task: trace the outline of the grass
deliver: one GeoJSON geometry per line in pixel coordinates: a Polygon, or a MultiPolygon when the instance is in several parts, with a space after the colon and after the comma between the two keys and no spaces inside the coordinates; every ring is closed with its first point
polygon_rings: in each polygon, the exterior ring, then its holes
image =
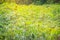
{"type": "Polygon", "coordinates": [[[4,4],[0,4],[0,39],[3,40],[57,40],[57,37],[60,36],[60,5],[59,4],[55,5],[51,5],[53,4],[49,5],[41,5],[43,6],[39,5],[35,6],[37,5],[18,5],[14,3],[2,3],[4,4]]]}

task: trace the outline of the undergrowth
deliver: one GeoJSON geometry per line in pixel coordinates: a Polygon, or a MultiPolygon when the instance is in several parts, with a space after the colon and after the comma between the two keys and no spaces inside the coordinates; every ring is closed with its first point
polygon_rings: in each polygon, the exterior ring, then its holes
{"type": "Polygon", "coordinates": [[[60,34],[60,5],[41,5],[43,6],[39,5],[35,6],[37,5],[18,5],[14,3],[2,3],[4,4],[0,4],[0,40],[57,40],[57,38],[60,34]]]}

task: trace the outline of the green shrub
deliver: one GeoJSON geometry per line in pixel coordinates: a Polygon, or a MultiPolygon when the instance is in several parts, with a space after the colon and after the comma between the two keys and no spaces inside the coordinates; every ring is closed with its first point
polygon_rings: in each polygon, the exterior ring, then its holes
{"type": "Polygon", "coordinates": [[[18,5],[14,3],[9,3],[11,4],[7,3],[3,3],[5,4],[1,4],[0,7],[0,39],[3,40],[56,40],[58,35],[60,34],[60,24],[59,26],[60,22],[60,17],[59,19],[60,11],[60,5],[44,5],[40,6],[32,5],[26,6],[28,5],[18,5]]]}

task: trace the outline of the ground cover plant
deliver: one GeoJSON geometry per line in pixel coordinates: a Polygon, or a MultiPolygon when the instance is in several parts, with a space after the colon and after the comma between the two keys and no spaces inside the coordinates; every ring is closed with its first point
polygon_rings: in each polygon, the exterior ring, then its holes
{"type": "Polygon", "coordinates": [[[43,6],[39,5],[35,6],[37,5],[18,5],[14,3],[2,3],[4,4],[0,4],[0,40],[60,40],[59,37],[60,39],[60,5],[59,4],[55,4],[54,6],[54,4],[50,5],[46,4],[48,5],[41,5],[43,6]]]}

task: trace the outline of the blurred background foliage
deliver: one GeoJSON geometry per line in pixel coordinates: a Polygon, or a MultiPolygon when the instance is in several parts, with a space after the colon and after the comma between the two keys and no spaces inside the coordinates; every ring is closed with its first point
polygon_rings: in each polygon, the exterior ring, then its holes
{"type": "Polygon", "coordinates": [[[18,4],[51,4],[60,3],[60,0],[0,0],[0,3],[7,2],[14,2],[18,4]]]}
{"type": "Polygon", "coordinates": [[[60,0],[0,0],[0,40],[60,40],[60,0]],[[17,5],[19,4],[31,4],[29,5],[17,5]],[[45,5],[40,5],[43,4],[45,5]]]}

